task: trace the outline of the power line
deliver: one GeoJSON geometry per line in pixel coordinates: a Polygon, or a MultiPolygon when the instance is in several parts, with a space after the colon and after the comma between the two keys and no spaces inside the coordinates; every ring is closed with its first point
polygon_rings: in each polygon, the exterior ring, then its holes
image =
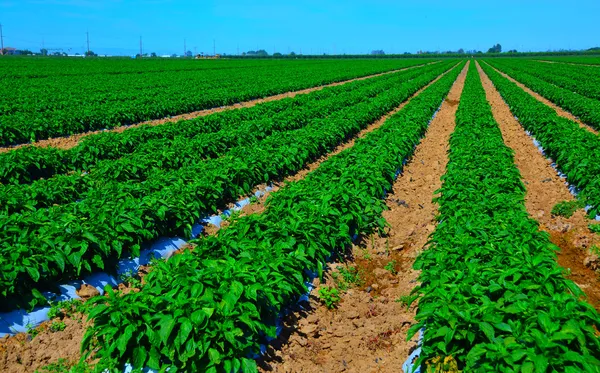
{"type": "Polygon", "coordinates": [[[4,46],[3,39],[2,26],[0,23],[0,54],[3,55],[4,55],[4,46]]]}

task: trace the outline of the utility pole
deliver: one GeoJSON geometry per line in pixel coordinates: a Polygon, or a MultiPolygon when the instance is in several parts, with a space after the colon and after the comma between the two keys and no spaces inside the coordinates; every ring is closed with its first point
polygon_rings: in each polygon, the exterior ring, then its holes
{"type": "Polygon", "coordinates": [[[139,54],[141,59],[143,57],[142,50],[143,52],[142,45],[142,36],[140,36],[139,45],[140,49],[140,53],[139,54]]]}
{"type": "Polygon", "coordinates": [[[3,39],[2,26],[0,23],[0,54],[3,55],[4,55],[4,48],[3,39]]]}
{"type": "Polygon", "coordinates": [[[89,57],[90,52],[89,41],[89,32],[86,32],[87,48],[87,54],[89,57]]]}
{"type": "Polygon", "coordinates": [[[184,52],[183,56],[186,57],[187,57],[187,51],[186,44],[186,40],[184,37],[184,52]]]}
{"type": "Polygon", "coordinates": [[[216,41],[217,40],[213,39],[213,56],[216,56],[216,41]]]}

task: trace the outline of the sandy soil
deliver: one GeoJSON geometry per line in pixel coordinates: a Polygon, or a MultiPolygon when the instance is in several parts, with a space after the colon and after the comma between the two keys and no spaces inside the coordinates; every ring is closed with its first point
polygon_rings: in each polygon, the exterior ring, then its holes
{"type": "Polygon", "coordinates": [[[579,120],[577,117],[561,108],[530,89],[523,84],[517,81],[508,75],[502,72],[488,64],[492,68],[503,76],[516,84],[525,91],[541,102],[555,110],[558,115],[574,121],[580,125],[580,127],[584,128],[589,131],[597,135],[599,131],[597,131],[588,125],[579,120]]]}
{"type": "Polygon", "coordinates": [[[515,151],[515,163],[519,170],[527,190],[525,205],[530,215],[540,223],[540,228],[550,234],[552,242],[562,249],[558,254],[558,263],[564,268],[570,269],[572,274],[568,277],[578,284],[587,295],[590,303],[600,311],[600,278],[594,270],[600,266],[599,258],[588,251],[591,246],[600,244],[600,237],[589,231],[588,225],[591,221],[587,219],[585,212],[581,208],[569,219],[551,214],[552,208],[561,201],[571,201],[575,199],[569,191],[565,179],[559,177],[556,171],[551,165],[551,161],[544,157],[515,118],[490,80],[478,64],[478,69],[485,89],[487,98],[492,107],[493,114],[500,127],[506,145],[515,151]]]}
{"type": "MultiPolygon", "coordinates": [[[[268,349],[267,355],[260,363],[260,371],[267,372],[399,372],[403,363],[416,345],[415,341],[406,341],[407,330],[414,323],[415,305],[408,309],[397,300],[402,296],[409,294],[416,284],[418,273],[412,269],[412,265],[419,252],[424,249],[429,235],[435,228],[435,216],[437,208],[432,201],[436,190],[441,187],[440,177],[445,173],[449,137],[455,126],[455,114],[462,90],[467,70],[465,66],[429,129],[426,136],[417,147],[414,155],[396,182],[386,200],[389,210],[383,214],[391,226],[386,237],[366,237],[354,246],[349,265],[357,266],[363,283],[344,292],[338,308],[332,311],[325,308],[317,298],[318,290],[313,291],[309,302],[302,304],[304,310],[296,310],[285,319],[282,337],[268,349]],[[397,274],[384,269],[391,261],[397,274]]],[[[333,286],[332,273],[344,264],[332,263],[324,285],[333,286]]],[[[317,286],[323,285],[315,280],[317,286]]]]}
{"type": "Polygon", "coordinates": [[[20,334],[13,337],[7,337],[0,339],[0,372],[5,373],[26,373],[33,372],[46,364],[57,362],[59,358],[66,359],[73,363],[78,361],[80,357],[80,346],[85,330],[86,324],[80,315],[77,317],[63,319],[66,327],[63,331],[52,332],[49,328],[53,321],[59,321],[59,319],[52,320],[43,324],[38,328],[39,334],[33,338],[27,334],[20,334]]]}
{"type": "Polygon", "coordinates": [[[424,66],[438,62],[434,62],[423,65],[409,67],[347,80],[310,88],[297,91],[294,91],[267,97],[234,104],[232,105],[209,109],[183,114],[166,118],[142,122],[127,126],[121,126],[106,130],[91,131],[66,137],[62,137],[42,140],[29,144],[23,144],[10,147],[0,147],[0,153],[9,151],[23,146],[32,145],[40,147],[53,147],[63,149],[69,149],[76,146],[82,138],[90,135],[108,131],[117,132],[122,132],[129,128],[138,127],[144,125],[159,125],[169,123],[173,123],[182,120],[187,120],[229,110],[251,107],[262,103],[279,100],[286,98],[291,98],[301,94],[306,94],[326,88],[380,76],[424,66]]]}

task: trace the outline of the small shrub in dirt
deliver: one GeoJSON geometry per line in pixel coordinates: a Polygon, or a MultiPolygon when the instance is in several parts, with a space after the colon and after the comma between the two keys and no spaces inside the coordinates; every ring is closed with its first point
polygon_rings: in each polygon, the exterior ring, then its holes
{"type": "Polygon", "coordinates": [[[557,216],[562,216],[566,218],[570,218],[575,212],[577,210],[585,207],[585,203],[579,200],[572,201],[563,201],[556,204],[552,209],[551,214],[557,216]]]}
{"type": "Polygon", "coordinates": [[[360,286],[363,282],[358,269],[352,266],[347,266],[345,267],[340,267],[337,271],[332,273],[333,280],[337,288],[342,291],[345,291],[354,286],[360,286]]]}
{"type": "Polygon", "coordinates": [[[397,299],[396,300],[397,303],[399,303],[407,308],[409,308],[412,303],[418,298],[418,294],[414,294],[416,295],[406,295],[402,296],[397,299]]]}
{"type": "Polygon", "coordinates": [[[392,275],[396,275],[398,273],[396,269],[396,264],[397,264],[396,260],[391,260],[393,261],[388,262],[384,268],[385,270],[389,271],[392,275]]]}
{"type": "Polygon", "coordinates": [[[55,321],[50,325],[49,330],[53,332],[63,331],[66,327],[66,325],[64,322],[60,321],[55,321]]]}
{"type": "Polygon", "coordinates": [[[336,288],[323,287],[319,289],[319,297],[321,301],[328,309],[332,309],[336,308],[341,299],[339,292],[336,288]]]}
{"type": "Polygon", "coordinates": [[[60,358],[56,363],[52,363],[45,366],[35,371],[35,373],[92,373],[93,369],[86,363],[73,363],[66,359],[60,358]]]}

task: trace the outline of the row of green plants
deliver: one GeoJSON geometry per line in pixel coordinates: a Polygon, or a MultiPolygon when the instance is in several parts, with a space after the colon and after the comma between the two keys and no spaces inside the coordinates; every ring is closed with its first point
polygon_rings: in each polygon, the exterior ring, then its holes
{"type": "Polygon", "coordinates": [[[590,98],[600,99],[600,75],[597,67],[576,66],[565,64],[551,64],[533,61],[521,60],[502,60],[499,65],[507,65],[516,70],[527,73],[549,83],[590,98]]]}
{"type": "Polygon", "coordinates": [[[576,116],[583,122],[596,129],[600,129],[600,106],[597,99],[587,97],[583,95],[561,87],[552,84],[530,74],[528,69],[525,71],[517,68],[519,61],[512,63],[506,63],[506,61],[490,60],[485,61],[503,72],[545,98],[576,116]]]}
{"type": "Polygon", "coordinates": [[[600,138],[589,131],[579,126],[576,122],[557,115],[555,111],[537,100],[494,70],[488,65],[483,62],[482,67],[523,127],[539,142],[545,153],[549,157],[555,162],[558,169],[565,174],[569,183],[579,189],[578,197],[586,204],[591,205],[589,212],[590,216],[594,217],[600,214],[600,138]]]}
{"type": "MultiPolygon", "coordinates": [[[[281,121],[290,119],[301,120],[302,115],[315,115],[312,108],[317,107],[318,101],[331,99],[336,96],[347,97],[352,91],[379,81],[388,80],[389,76],[358,81],[298,96],[292,99],[284,99],[266,103],[242,110],[231,110],[189,120],[182,120],[172,124],[160,126],[147,125],[129,128],[123,132],[105,132],[85,137],[80,144],[68,150],[46,147],[25,146],[10,152],[0,154],[0,182],[6,184],[14,184],[29,183],[41,178],[47,178],[57,174],[89,169],[103,159],[116,159],[135,152],[142,147],[151,146],[150,144],[168,144],[169,140],[194,138],[199,135],[213,133],[220,131],[233,131],[240,125],[259,120],[266,117],[281,121]],[[304,113],[301,109],[309,111],[304,113]]],[[[409,70],[402,73],[413,72],[409,70]]]]}
{"type": "MultiPolygon", "coordinates": [[[[401,81],[409,80],[433,70],[440,71],[440,64],[346,84],[290,99],[285,99],[285,104],[265,103],[266,108],[260,111],[260,116],[253,114],[243,114],[243,119],[239,119],[240,115],[212,115],[203,120],[196,119],[164,126],[164,134],[154,127],[135,129],[113,136],[102,136],[101,146],[92,148],[91,144],[99,141],[87,141],[81,146],[65,151],[53,148],[28,147],[4,154],[0,158],[5,162],[0,168],[4,172],[4,179],[9,183],[34,182],[33,187],[6,186],[0,190],[0,205],[6,198],[21,195],[15,202],[23,207],[22,201],[46,191],[61,195],[60,190],[73,185],[82,184],[80,189],[93,180],[143,180],[147,174],[157,169],[174,169],[198,160],[220,156],[235,146],[251,144],[276,132],[300,128],[315,119],[326,117],[360,103],[363,97],[373,97],[401,81]],[[60,173],[70,173],[67,178],[51,178],[60,173]],[[125,143],[136,146],[120,146],[125,143]],[[152,138],[155,134],[164,136],[152,138]],[[175,126],[180,131],[173,131],[175,126]]],[[[47,201],[50,205],[57,202],[47,201]]],[[[256,112],[252,108],[247,111],[256,112]]]]}
{"type": "Polygon", "coordinates": [[[251,356],[260,352],[260,345],[268,337],[275,337],[276,321],[283,309],[307,291],[305,283],[310,277],[308,270],[321,274],[326,258],[333,253],[346,248],[355,234],[366,234],[384,229],[387,224],[381,214],[386,207],[382,199],[385,190],[390,190],[397,171],[411,154],[426,131],[430,120],[460,72],[460,68],[455,68],[415,97],[400,111],[390,118],[377,130],[356,141],[354,146],[328,159],[302,180],[289,184],[269,197],[265,213],[241,217],[216,235],[193,241],[195,248],[154,264],[139,292],[122,294],[107,288],[108,296],[91,300],[95,305],[88,315],[93,321],[82,342],[82,349],[98,358],[101,366],[117,373],[128,362],[138,369],[148,367],[162,371],[227,372],[257,372],[257,367],[251,356]]]}
{"type": "Polygon", "coordinates": [[[431,238],[429,248],[418,256],[414,268],[422,271],[419,279],[422,283],[412,292],[419,295],[417,322],[408,333],[409,338],[425,327],[421,353],[416,363],[431,372],[439,372],[443,364],[454,364],[460,372],[600,372],[600,339],[597,331],[600,326],[600,317],[593,307],[582,299],[585,295],[572,281],[565,278],[566,271],[557,265],[555,251],[559,249],[551,244],[548,234],[539,230],[538,223],[529,217],[524,204],[525,188],[514,162],[513,151],[504,144],[502,135],[494,119],[474,63],[468,74],[456,116],[456,128],[450,140],[449,161],[437,201],[439,206],[438,225],[431,238]]]}
{"type": "Polygon", "coordinates": [[[276,180],[299,170],[307,163],[318,158],[392,110],[439,75],[441,71],[430,71],[410,81],[398,84],[375,97],[364,97],[362,102],[327,118],[314,120],[302,128],[276,133],[254,144],[236,147],[219,158],[202,161],[178,169],[155,173],[143,182],[108,183],[88,191],[85,199],[71,203],[1,216],[3,229],[0,234],[3,245],[0,249],[0,299],[3,307],[13,307],[15,302],[22,302],[30,294],[34,297],[30,304],[42,302],[39,290],[98,269],[110,270],[118,259],[125,255],[137,256],[141,243],[160,237],[178,235],[190,237],[193,224],[201,218],[243,195],[251,193],[256,185],[276,180]]]}
{"type": "MultiPolygon", "coordinates": [[[[342,112],[350,111],[366,98],[372,98],[403,81],[410,80],[422,74],[442,72],[444,65],[408,71],[374,79],[369,85],[361,82],[361,86],[327,98],[317,96],[311,101],[302,100],[304,104],[277,112],[273,117],[266,116],[256,120],[228,124],[227,129],[211,133],[203,133],[192,137],[180,136],[170,139],[156,139],[140,146],[133,153],[116,160],[104,160],[85,170],[77,170],[66,175],[57,175],[48,179],[39,180],[30,185],[7,185],[0,188],[0,204],[5,215],[28,209],[42,208],[86,198],[86,191],[106,187],[107,183],[141,182],[152,178],[155,174],[177,169],[209,159],[222,156],[233,148],[241,146],[250,146],[276,133],[302,128],[315,120],[338,115],[342,112]]],[[[336,86],[331,90],[338,91],[336,86]]]]}
{"type": "MultiPolygon", "coordinates": [[[[123,125],[216,107],[358,77],[425,63],[421,60],[395,60],[369,61],[361,60],[304,62],[296,61],[279,61],[258,65],[254,62],[237,61],[226,64],[227,68],[220,68],[221,64],[217,62],[210,68],[148,72],[140,71],[128,74],[110,74],[119,70],[119,64],[106,60],[113,70],[102,74],[52,76],[29,79],[4,79],[0,92],[6,103],[0,107],[0,145],[20,144],[42,139],[75,134],[123,125]]],[[[44,65],[36,65],[42,70],[44,65]]]]}

